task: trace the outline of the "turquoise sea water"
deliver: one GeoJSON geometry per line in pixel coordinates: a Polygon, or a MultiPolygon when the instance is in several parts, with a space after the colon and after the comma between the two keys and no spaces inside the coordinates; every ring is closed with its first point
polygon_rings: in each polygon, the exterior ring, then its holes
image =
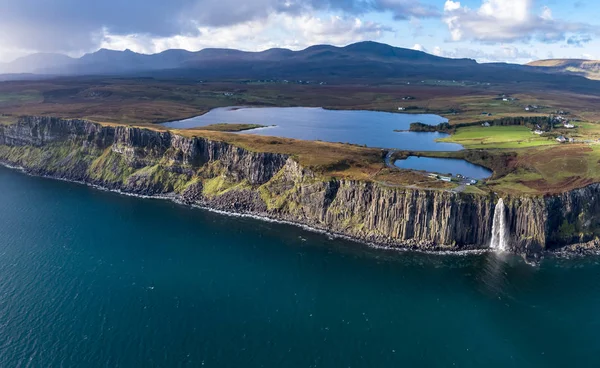
{"type": "Polygon", "coordinates": [[[448,120],[440,116],[431,114],[411,114],[393,113],[372,111],[328,110],[320,108],[291,107],[248,108],[229,107],[214,109],[203,115],[184,120],[166,123],[162,125],[174,128],[190,128],[222,123],[240,123],[264,125],[268,127],[244,131],[243,134],[251,134],[283,137],[307,140],[321,140],[329,142],[351,143],[371,147],[421,151],[456,151],[462,149],[461,145],[453,143],[436,142],[437,139],[444,138],[449,134],[430,132],[409,132],[410,124],[414,122],[419,122],[430,125],[437,125],[448,120]],[[399,132],[394,130],[404,130],[399,132]]]}
{"type": "Polygon", "coordinates": [[[538,267],[528,266],[518,258],[490,254],[454,256],[377,250],[285,225],[234,217],[184,207],[165,201],[141,199],[99,191],[80,185],[28,176],[0,167],[0,367],[454,367],[592,367],[600,365],[600,315],[600,267],[598,258],[547,259],[538,267]]]}

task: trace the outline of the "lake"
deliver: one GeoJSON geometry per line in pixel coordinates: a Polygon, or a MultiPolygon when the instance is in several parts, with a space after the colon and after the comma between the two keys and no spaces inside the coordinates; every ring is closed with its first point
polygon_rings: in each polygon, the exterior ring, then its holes
{"type": "Polygon", "coordinates": [[[229,107],[214,109],[203,115],[184,120],[162,124],[168,127],[181,129],[198,127],[222,123],[260,124],[268,127],[244,131],[243,134],[252,134],[283,137],[305,140],[320,140],[330,142],[351,143],[371,147],[426,151],[454,151],[462,149],[461,144],[434,142],[449,135],[442,133],[407,132],[412,122],[419,122],[430,125],[436,125],[448,120],[437,115],[423,114],[406,114],[368,111],[328,110],[320,108],[293,107],[287,108],[250,108],[229,107]],[[404,130],[396,133],[395,130],[404,130]]]}
{"type": "Polygon", "coordinates": [[[455,175],[460,174],[467,177],[480,180],[488,178],[492,176],[493,172],[486,168],[478,165],[473,164],[463,159],[441,158],[420,157],[414,156],[409,156],[408,158],[396,161],[395,166],[405,169],[420,170],[435,173],[455,175]]]}
{"type": "Polygon", "coordinates": [[[440,255],[378,250],[286,225],[221,215],[164,201],[133,198],[60,181],[31,177],[0,167],[0,367],[264,367],[530,367],[599,366],[600,258],[547,259],[538,267],[529,266],[519,258],[492,254],[440,255]]]}

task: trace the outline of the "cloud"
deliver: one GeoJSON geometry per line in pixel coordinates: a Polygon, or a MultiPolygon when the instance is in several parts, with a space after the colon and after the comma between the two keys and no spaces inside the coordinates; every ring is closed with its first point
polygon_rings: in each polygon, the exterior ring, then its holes
{"type": "Polygon", "coordinates": [[[426,48],[420,44],[416,44],[411,48],[414,50],[424,52],[428,52],[426,48]]]}
{"type": "Polygon", "coordinates": [[[581,47],[585,46],[583,45],[588,43],[592,40],[591,36],[583,34],[584,35],[576,35],[570,36],[567,40],[567,44],[571,46],[580,47],[581,47]]]}
{"type": "MultiPolygon", "coordinates": [[[[437,17],[440,15],[439,11],[433,6],[426,4],[422,4],[418,1],[408,0],[376,0],[371,2],[372,4],[372,10],[379,11],[390,11],[394,15],[394,19],[399,20],[404,20],[409,19],[412,17],[420,18],[437,17]]],[[[363,3],[369,3],[369,2],[363,0],[363,3]]]]}
{"type": "Polygon", "coordinates": [[[582,58],[589,60],[598,60],[598,58],[591,54],[588,53],[584,53],[580,56],[582,56],[582,58]]]}
{"type": "Polygon", "coordinates": [[[227,27],[199,27],[199,35],[178,35],[167,37],[151,37],[147,35],[116,35],[106,34],[103,39],[101,47],[121,50],[128,49],[142,53],[155,53],[170,49],[181,49],[196,50],[209,47],[228,47],[251,51],[257,51],[275,47],[283,47],[293,49],[300,49],[311,45],[326,43],[336,45],[344,45],[354,42],[381,38],[384,33],[393,31],[391,29],[375,22],[366,22],[356,17],[345,17],[339,16],[319,17],[308,15],[302,15],[296,16],[284,14],[272,14],[263,20],[249,21],[227,27]]]}
{"type": "Polygon", "coordinates": [[[431,50],[429,50],[420,44],[415,44],[412,49],[429,53],[438,56],[450,58],[465,58],[474,59],[480,62],[499,62],[524,63],[539,59],[535,53],[528,51],[509,45],[504,45],[497,47],[490,51],[485,51],[481,49],[474,49],[462,47],[451,50],[445,50],[438,46],[436,46],[431,50]]]}
{"type": "Polygon", "coordinates": [[[410,0],[253,0],[249,1],[229,0],[35,0],[0,0],[0,49],[15,48],[51,52],[75,52],[92,50],[102,43],[106,34],[118,36],[135,35],[157,38],[198,36],[203,31],[236,26],[264,20],[274,15],[282,15],[294,17],[313,16],[320,13],[331,12],[344,17],[357,17],[370,12],[389,12],[397,19],[407,19],[440,16],[434,7],[410,0]]]}
{"type": "Polygon", "coordinates": [[[466,6],[462,6],[459,1],[447,0],[444,6],[444,14],[443,19],[449,29],[452,41],[458,41],[465,40],[478,41],[483,43],[512,42],[536,40],[548,43],[566,40],[569,35],[578,34],[599,34],[599,28],[583,23],[561,21],[554,18],[552,11],[549,7],[543,7],[539,13],[534,12],[534,0],[483,0],[478,9],[472,9],[466,6]]]}

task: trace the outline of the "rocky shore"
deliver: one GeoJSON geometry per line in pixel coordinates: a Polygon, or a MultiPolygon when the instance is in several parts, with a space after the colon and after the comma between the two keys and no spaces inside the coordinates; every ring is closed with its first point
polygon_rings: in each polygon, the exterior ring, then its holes
{"type": "MultiPolygon", "coordinates": [[[[286,155],[266,152],[253,152],[231,144],[199,137],[186,137],[169,132],[122,126],[106,126],[83,120],[70,120],[41,117],[27,117],[12,125],[0,125],[0,159],[3,163],[21,167],[28,173],[84,183],[135,195],[166,197],[188,204],[230,212],[254,215],[303,225],[365,242],[388,246],[437,251],[483,249],[489,246],[497,197],[440,191],[390,187],[371,182],[321,177],[286,155]]],[[[513,252],[532,254],[573,244],[594,241],[600,225],[600,185],[594,185],[557,196],[504,197],[510,247],[513,252]]]]}

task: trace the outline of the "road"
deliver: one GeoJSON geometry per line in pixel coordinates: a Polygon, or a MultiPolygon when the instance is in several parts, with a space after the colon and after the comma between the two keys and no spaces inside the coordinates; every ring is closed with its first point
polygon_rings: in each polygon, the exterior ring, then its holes
{"type": "Polygon", "coordinates": [[[390,150],[386,156],[385,158],[385,162],[386,166],[390,168],[396,169],[399,168],[395,166],[394,163],[391,162],[392,157],[395,152],[398,152],[395,150],[390,150]]]}

